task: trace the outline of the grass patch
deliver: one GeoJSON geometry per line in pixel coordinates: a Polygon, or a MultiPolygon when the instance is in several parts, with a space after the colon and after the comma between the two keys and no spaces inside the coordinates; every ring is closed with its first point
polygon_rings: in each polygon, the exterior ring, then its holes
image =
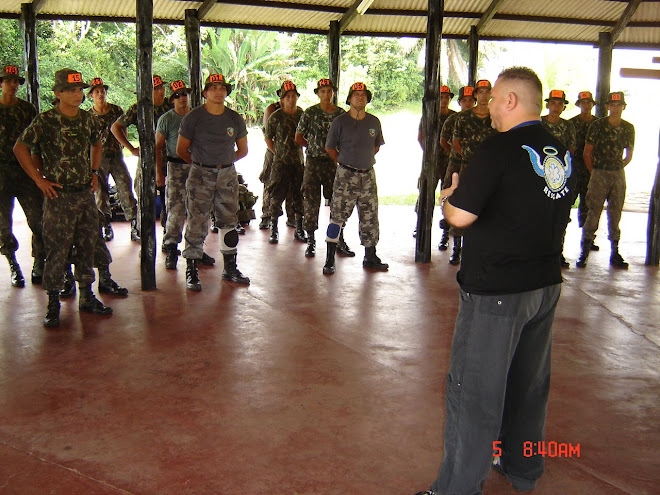
{"type": "MultiPolygon", "coordinates": [[[[390,195],[386,196],[379,196],[379,205],[384,205],[414,206],[417,202],[418,194],[413,194],[390,195]]],[[[435,199],[435,203],[437,204],[438,194],[436,191],[435,199]]]]}

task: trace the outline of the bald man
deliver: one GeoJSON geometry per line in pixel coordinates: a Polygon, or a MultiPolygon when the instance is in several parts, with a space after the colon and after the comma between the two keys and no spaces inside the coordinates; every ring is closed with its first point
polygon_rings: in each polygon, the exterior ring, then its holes
{"type": "Polygon", "coordinates": [[[430,490],[419,494],[473,495],[481,492],[494,456],[497,461],[495,468],[506,475],[517,490],[532,490],[543,471],[543,459],[539,456],[526,457],[525,444],[543,441],[550,374],[551,329],[562,280],[560,266],[561,244],[572,204],[570,155],[566,147],[544,129],[540,118],[542,94],[541,82],[533,71],[527,68],[513,67],[502,72],[492,90],[489,106],[493,127],[501,132],[484,141],[463,171],[458,185],[458,174],[454,174],[451,188],[441,190],[440,199],[446,220],[453,226],[465,229],[463,258],[457,278],[460,286],[459,314],[456,321],[446,393],[446,419],[444,435],[444,458],[437,478],[430,490]]]}

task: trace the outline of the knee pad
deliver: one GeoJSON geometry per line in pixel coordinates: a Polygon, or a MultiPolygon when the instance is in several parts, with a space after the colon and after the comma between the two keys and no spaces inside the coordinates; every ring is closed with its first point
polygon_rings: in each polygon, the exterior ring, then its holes
{"type": "Polygon", "coordinates": [[[239,237],[237,232],[235,228],[229,229],[220,229],[220,251],[227,251],[235,249],[239,241],[239,237]]]}
{"type": "Polygon", "coordinates": [[[328,226],[327,231],[327,242],[337,242],[340,234],[341,229],[341,225],[331,220],[328,226]]]}

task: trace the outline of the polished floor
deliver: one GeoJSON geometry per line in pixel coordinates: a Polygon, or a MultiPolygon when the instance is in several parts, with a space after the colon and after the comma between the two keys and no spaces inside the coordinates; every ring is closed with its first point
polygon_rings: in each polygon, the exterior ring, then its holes
{"type": "MultiPolygon", "coordinates": [[[[427,488],[436,474],[443,453],[444,387],[457,304],[456,268],[447,264],[449,254],[434,250],[431,264],[414,264],[413,208],[383,206],[380,211],[382,231],[378,252],[392,266],[388,274],[363,271],[354,216],[347,227],[347,240],[359,257],[338,259],[335,276],[322,276],[325,247],[321,241],[317,258],[305,259],[304,245],[292,240],[292,230],[281,225],[282,241],[272,246],[253,221],[239,246],[238,267],[253,280],[248,289],[221,282],[217,235],[209,234],[206,251],[218,257],[218,265],[201,270],[202,293],[186,292],[184,263],[175,271],[166,271],[160,250],[157,259],[157,291],[141,292],[138,265],[139,244],[129,242],[127,223],[115,223],[116,238],[108,244],[115,258],[111,270],[115,279],[130,290],[129,298],[102,297],[115,311],[110,318],[78,313],[76,299],[63,303],[61,328],[48,331],[41,326],[47,297],[39,286],[10,287],[4,259],[0,262],[0,494],[114,495],[127,494],[411,495],[427,488]]],[[[644,266],[646,215],[627,212],[623,216],[621,252],[632,263],[628,272],[609,268],[605,232],[598,233],[602,251],[592,254],[587,270],[567,269],[554,329],[553,376],[547,423],[547,441],[571,445],[572,456],[547,457],[545,473],[534,493],[541,495],[635,495],[660,493],[660,288],[657,268],[644,266]]],[[[494,472],[483,489],[486,495],[514,494],[512,486],[494,472]]],[[[578,232],[575,221],[569,227],[565,252],[573,263],[578,255],[578,232]]],[[[31,264],[28,249],[22,248],[18,257],[27,276],[31,264]]],[[[24,220],[16,225],[22,246],[30,245],[24,220]]],[[[440,236],[434,226],[434,244],[440,236]]]]}

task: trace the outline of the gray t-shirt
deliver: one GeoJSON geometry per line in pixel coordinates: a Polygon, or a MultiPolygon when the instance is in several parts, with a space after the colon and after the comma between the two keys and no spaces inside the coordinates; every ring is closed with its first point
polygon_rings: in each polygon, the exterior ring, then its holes
{"type": "Polygon", "coordinates": [[[208,112],[203,105],[194,109],[183,118],[180,127],[179,134],[185,138],[191,140],[190,150],[193,162],[201,163],[207,165],[226,165],[235,162],[235,144],[237,140],[247,136],[247,131],[244,119],[235,111],[226,107],[221,115],[214,115],[208,112]]]}
{"type": "Polygon", "coordinates": [[[180,158],[176,152],[179,130],[181,122],[184,116],[177,113],[172,109],[161,116],[158,121],[157,126],[157,132],[165,137],[166,153],[168,157],[180,158]]]}
{"type": "Polygon", "coordinates": [[[375,164],[375,148],[384,144],[380,120],[374,115],[367,113],[364,119],[360,120],[353,119],[348,112],[333,119],[326,142],[326,148],[339,150],[338,162],[353,168],[365,170],[369,169],[375,164]]]}

